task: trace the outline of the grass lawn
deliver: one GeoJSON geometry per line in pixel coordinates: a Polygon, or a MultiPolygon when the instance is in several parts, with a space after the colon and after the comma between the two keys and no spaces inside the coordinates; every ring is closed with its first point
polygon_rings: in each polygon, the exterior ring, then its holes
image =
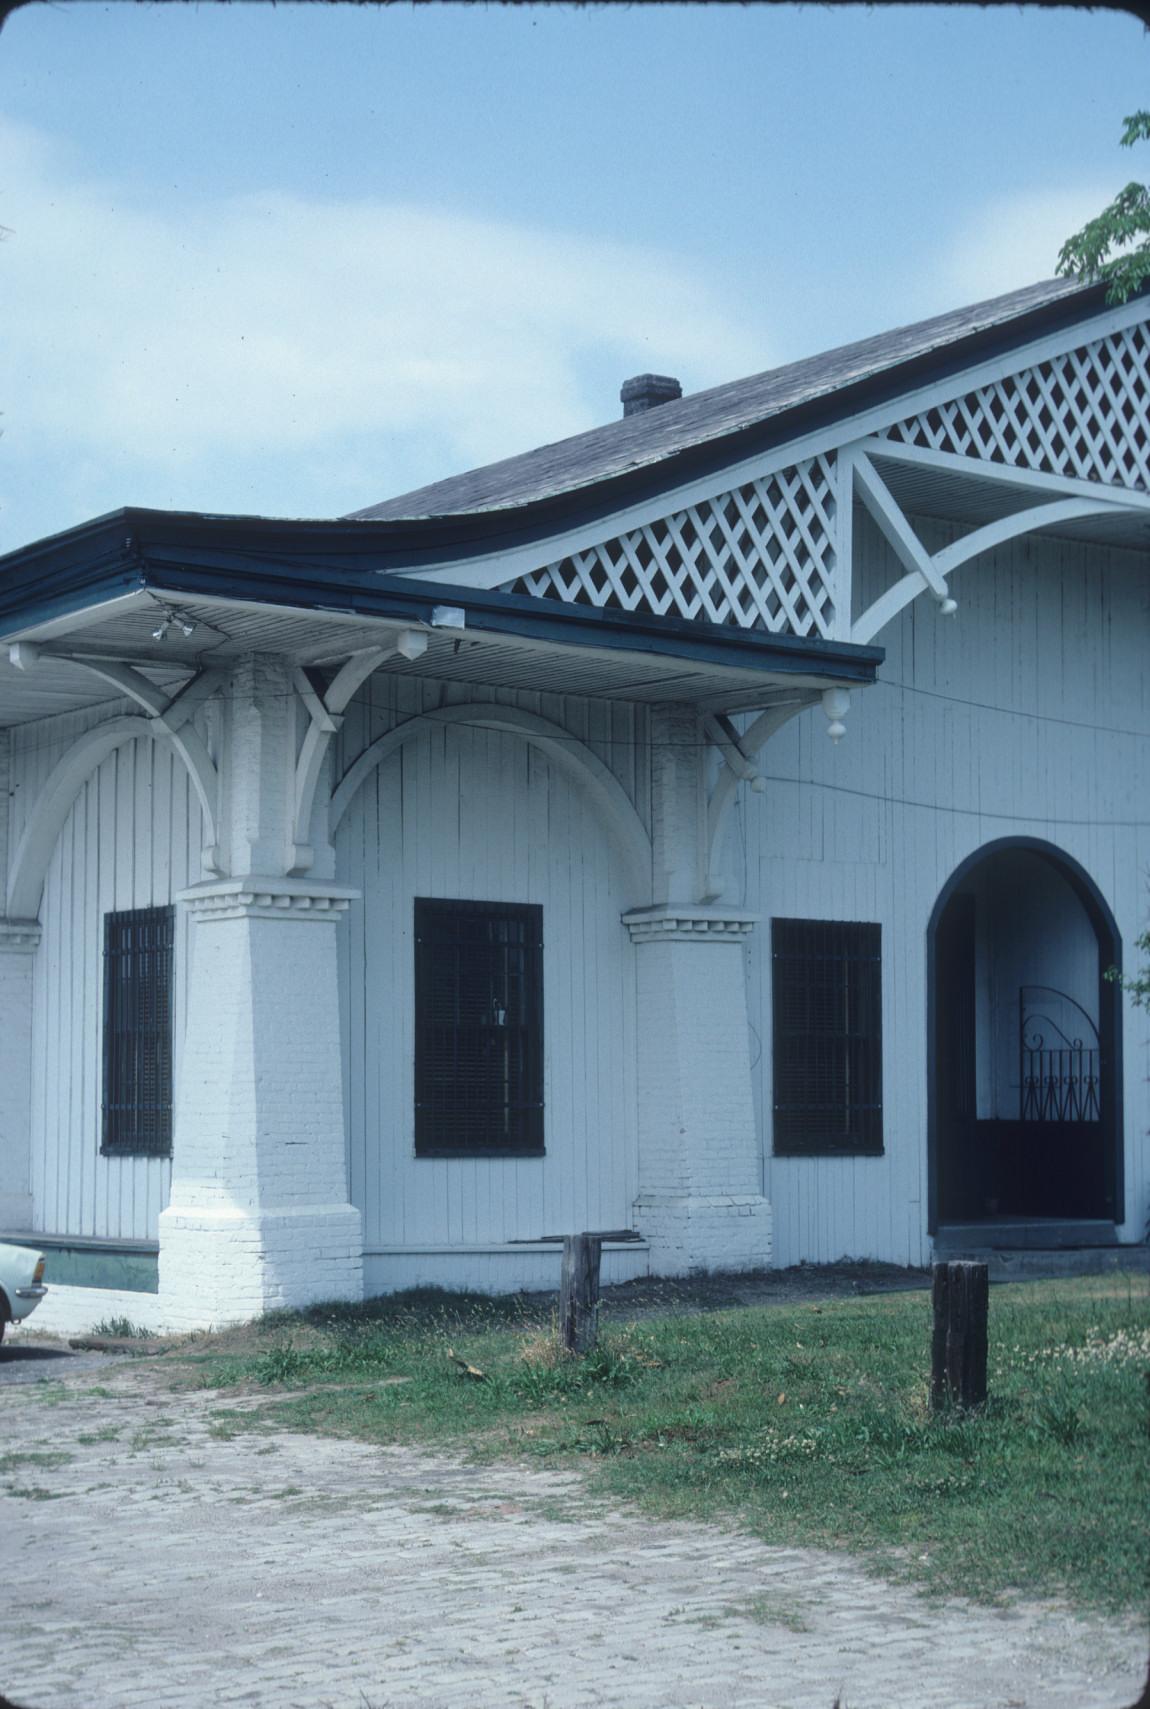
{"type": "Polygon", "coordinates": [[[198,1340],[174,1356],[178,1382],[266,1391],[267,1407],[220,1414],[221,1431],[284,1426],[381,1442],[462,1448],[479,1457],[516,1456],[587,1468],[594,1488],[660,1515],[743,1524],[768,1542],[845,1549],[927,1589],[978,1596],[1061,1594],[1082,1607],[1143,1610],[1148,1586],[1147,1370],[1150,1365],[1150,1294],[1145,1277],[1110,1277],[999,1286],[991,1294],[989,1405],[980,1415],[932,1417],[927,1404],[931,1306],[926,1292],[677,1315],[604,1326],[598,1350],[581,1361],[556,1357],[547,1305],[428,1292],[270,1317],[253,1326],[198,1340]]]}

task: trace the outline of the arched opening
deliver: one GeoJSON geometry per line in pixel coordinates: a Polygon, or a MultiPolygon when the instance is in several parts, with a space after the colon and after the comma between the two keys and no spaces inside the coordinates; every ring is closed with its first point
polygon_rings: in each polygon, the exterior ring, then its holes
{"type": "MultiPolygon", "coordinates": [[[[336,836],[337,874],[361,893],[349,910],[339,943],[351,1190],[364,1217],[365,1277],[369,1292],[449,1278],[469,1287],[530,1285],[554,1246],[531,1258],[532,1243],[568,1228],[629,1229],[638,1188],[637,1013],[635,954],[621,917],[635,896],[634,862],[602,812],[600,801],[558,743],[548,753],[517,730],[477,726],[468,721],[425,719],[404,727],[407,739],[380,750],[340,815],[336,836]],[[433,903],[535,910],[542,945],[537,1021],[542,1041],[542,1144],[534,1152],[495,1145],[425,1146],[418,1129],[417,1045],[421,1021],[417,947],[420,912],[433,903]]],[[[452,991],[450,1020],[476,1029],[449,1040],[450,1051],[490,1050],[490,1025],[452,991]]],[[[469,990],[487,995],[479,969],[469,990]]]]}
{"type": "Polygon", "coordinates": [[[976,1229],[984,1245],[1057,1245],[1113,1239],[1113,1225],[1122,1221],[1121,988],[1105,974],[1121,962],[1121,940],[1113,916],[1095,883],[1070,857],[1038,839],[1018,838],[987,844],[956,869],[937,901],[928,930],[928,1035],[930,1232],[976,1229]]]}

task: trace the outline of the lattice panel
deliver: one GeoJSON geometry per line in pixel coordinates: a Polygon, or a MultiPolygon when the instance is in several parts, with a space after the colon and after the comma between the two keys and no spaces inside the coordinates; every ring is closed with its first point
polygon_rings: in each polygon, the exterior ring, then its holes
{"type": "Polygon", "coordinates": [[[557,600],[805,635],[830,636],[835,617],[834,454],[808,460],[722,494],[506,583],[503,590],[557,600]]]}
{"type": "Polygon", "coordinates": [[[1150,491],[1150,333],[1139,323],[944,404],[886,430],[884,436],[913,445],[1049,474],[1150,491]]]}

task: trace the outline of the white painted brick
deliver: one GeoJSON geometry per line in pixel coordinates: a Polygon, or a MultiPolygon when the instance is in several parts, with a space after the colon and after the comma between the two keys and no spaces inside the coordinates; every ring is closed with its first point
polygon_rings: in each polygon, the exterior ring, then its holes
{"type": "Polygon", "coordinates": [[[31,1119],[31,1052],[33,956],[23,950],[6,949],[0,941],[0,1228],[15,1231],[32,1226],[31,1158],[30,1147],[31,1119]]]}
{"type": "MultiPolygon", "coordinates": [[[[651,938],[637,940],[638,1004],[639,1189],[635,1207],[639,1229],[650,1243],[652,1272],[677,1275],[694,1269],[759,1267],[771,1262],[771,1211],[762,1193],[762,1164],[753,1107],[744,948],[741,938],[702,930],[697,939],[651,938]]],[[[681,905],[688,914],[697,899],[705,821],[701,738],[697,713],[690,707],[657,708],[652,720],[652,812],[655,901],[681,905]]]]}
{"type": "MultiPolygon", "coordinates": [[[[234,911],[198,913],[193,921],[186,1029],[177,1091],[170,1204],[160,1217],[160,1300],[169,1319],[186,1327],[242,1320],[274,1307],[303,1305],[321,1298],[362,1298],[362,1224],[348,1194],[335,934],[339,914],[286,908],[279,918],[254,904],[236,904],[234,911]]],[[[288,845],[295,741],[288,672],[282,661],[253,656],[233,673],[227,716],[222,839],[234,872],[252,871],[252,892],[272,891],[288,845]]]]}

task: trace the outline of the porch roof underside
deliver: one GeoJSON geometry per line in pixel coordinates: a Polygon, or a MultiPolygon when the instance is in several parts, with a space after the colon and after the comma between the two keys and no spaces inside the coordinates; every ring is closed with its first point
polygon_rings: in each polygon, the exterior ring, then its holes
{"type": "Polygon", "coordinates": [[[189,673],[255,652],[275,653],[307,667],[334,664],[404,628],[425,632],[427,649],[418,659],[389,658],[381,669],[408,677],[431,677],[478,686],[650,703],[686,701],[710,711],[756,710],[831,686],[864,685],[875,680],[883,649],[556,602],[380,575],[357,525],[273,524],[254,519],[175,517],[166,513],[123,512],[43,544],[20,578],[0,579],[0,728],[120,698],[78,662],[84,657],[133,665],[153,682],[174,692],[189,673]],[[30,670],[11,664],[6,649],[19,639],[43,649],[30,670]],[[175,606],[194,629],[189,637],[175,624],[157,641],[165,606],[175,606]],[[353,529],[357,549],[340,563],[342,536],[353,529]]]}

